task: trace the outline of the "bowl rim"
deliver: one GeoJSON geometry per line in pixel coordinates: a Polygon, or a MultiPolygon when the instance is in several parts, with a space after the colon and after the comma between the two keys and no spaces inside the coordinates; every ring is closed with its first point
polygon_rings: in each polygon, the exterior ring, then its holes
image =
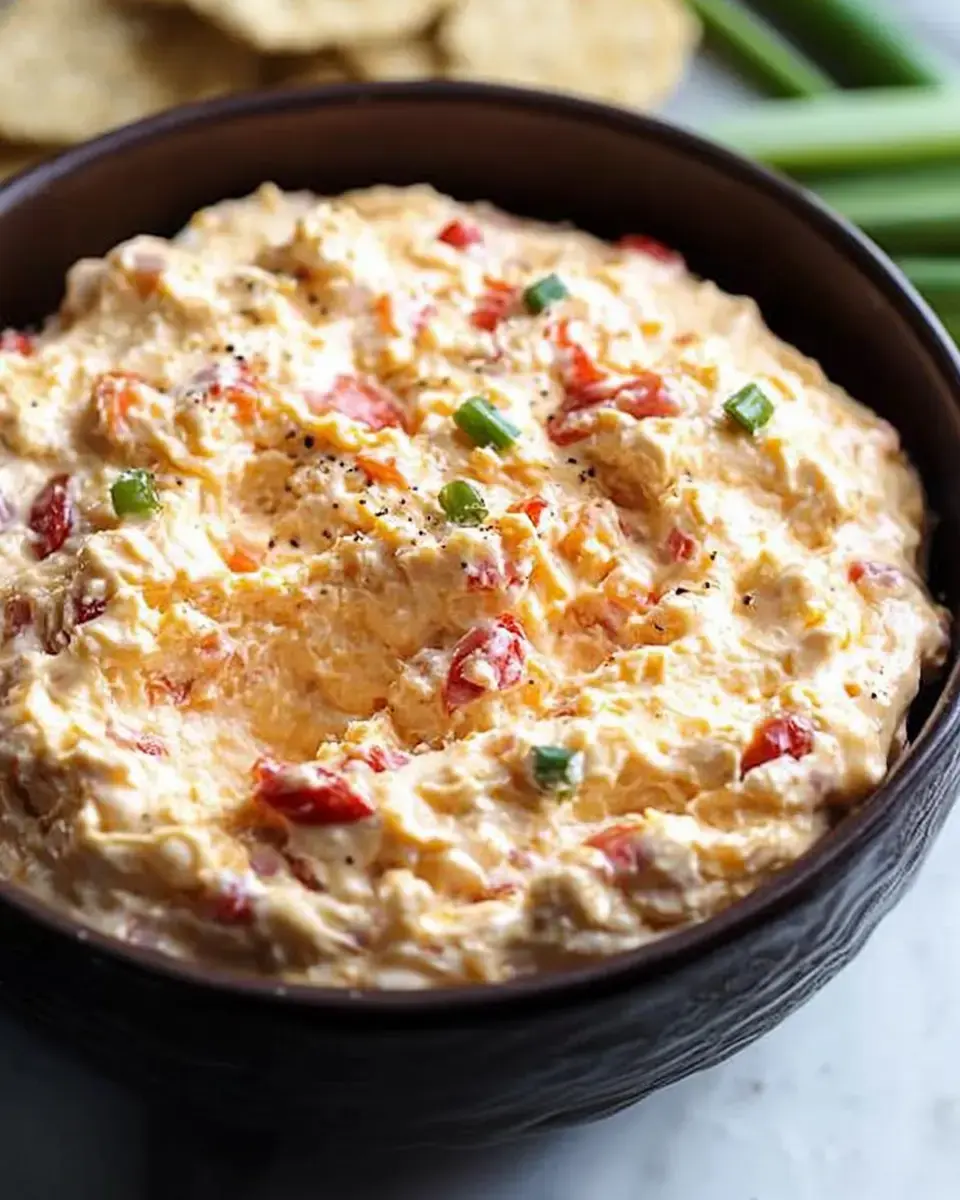
{"type": "MultiPolygon", "coordinates": [[[[278,1013],[313,1012],[359,1020],[494,1016],[526,1011],[534,1004],[566,1005],[639,987],[652,978],[681,969],[694,959],[716,953],[744,934],[777,918],[815,889],[820,880],[891,820],[893,811],[936,764],[960,730],[960,660],[941,682],[939,695],[916,740],[859,808],[777,876],[713,917],[631,950],[570,969],[516,978],[509,981],[414,990],[334,987],[267,979],[183,960],[103,934],[12,883],[0,880],[0,901],[52,933],[82,944],[119,966],[228,1001],[274,1006],[278,1013]]],[[[933,312],[891,260],[859,230],[797,185],[710,139],[669,121],[559,92],[486,83],[420,81],[323,85],[234,95],[177,108],[106,133],[25,170],[0,186],[0,217],[66,176],[102,160],[190,128],[206,127],[264,114],[412,100],[427,103],[453,101],[550,114],[576,122],[616,130],[662,144],[697,158],[791,210],[857,268],[864,279],[898,311],[960,398],[960,353],[933,312]]]]}

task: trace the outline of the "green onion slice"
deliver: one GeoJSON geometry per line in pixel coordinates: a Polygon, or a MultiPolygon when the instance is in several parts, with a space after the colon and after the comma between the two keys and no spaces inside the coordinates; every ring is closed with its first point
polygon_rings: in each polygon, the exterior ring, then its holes
{"type": "Polygon", "coordinates": [[[569,295],[568,290],[558,274],[552,273],[526,288],[523,293],[523,305],[529,313],[535,315],[543,313],[551,305],[564,299],[569,295]]]}
{"type": "Polygon", "coordinates": [[[450,521],[460,526],[478,526],[487,518],[488,511],[484,498],[477,488],[465,480],[456,480],[447,484],[440,490],[438,498],[441,507],[450,521]]]}
{"type": "Polygon", "coordinates": [[[581,753],[556,746],[535,746],[532,751],[531,767],[534,780],[541,790],[571,790],[581,782],[583,774],[583,757],[581,753]]]}
{"type": "Polygon", "coordinates": [[[475,445],[482,447],[492,445],[499,450],[507,450],[520,435],[520,430],[509,421],[482,396],[476,396],[467,400],[459,407],[454,415],[454,421],[475,445]]]}
{"type": "Polygon", "coordinates": [[[751,383],[736,392],[724,404],[725,413],[753,435],[769,422],[774,412],[774,405],[760,387],[751,383]]]}
{"type": "Polygon", "coordinates": [[[162,508],[153,474],[147,470],[136,468],[121,472],[110,488],[115,514],[120,517],[129,516],[148,516],[162,508]]]}

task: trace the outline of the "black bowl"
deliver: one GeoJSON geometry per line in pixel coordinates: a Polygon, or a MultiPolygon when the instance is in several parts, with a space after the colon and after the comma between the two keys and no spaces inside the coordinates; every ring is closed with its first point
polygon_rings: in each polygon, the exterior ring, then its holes
{"type": "MultiPolygon", "coordinates": [[[[100,1067],[179,1107],[251,1126],[300,1127],[375,1144],[382,1140],[475,1140],[606,1114],[697,1069],[714,1064],[776,1024],[847,962],[909,883],[950,807],[958,777],[958,672],[952,663],[948,679],[923,693],[914,709],[912,747],[883,786],[800,862],[748,899],[699,927],[576,973],[431,993],[347,993],[236,978],[172,961],[86,931],[9,885],[0,887],[0,988],[7,1004],[49,1029],[100,1067]]],[[[426,181],[461,198],[487,198],[517,213],[570,220],[604,236],[642,230],[681,249],[694,270],[757,299],[775,331],[822,361],[830,374],[900,427],[940,520],[932,542],[934,586],[956,613],[960,604],[960,482],[960,359],[928,309],[875,247],[796,189],[703,140],[659,122],[581,101],[495,87],[417,84],[344,87],[242,97],[176,112],[102,138],[22,176],[0,192],[0,322],[22,326],[54,308],[67,266],[140,231],[171,233],[199,206],[252,189],[263,180],[330,193],[358,185],[426,181]]]]}

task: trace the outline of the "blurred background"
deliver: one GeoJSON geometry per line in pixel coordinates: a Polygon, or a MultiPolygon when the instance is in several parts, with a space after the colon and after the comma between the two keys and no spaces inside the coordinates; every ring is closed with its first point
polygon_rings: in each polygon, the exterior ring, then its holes
{"type": "MultiPolygon", "coordinates": [[[[701,130],[790,174],[850,217],[889,250],[960,338],[960,0],[357,0],[0,0],[0,174],[9,175],[71,143],[167,107],[232,91],[351,79],[443,77],[492,78],[581,93],[664,115],[701,130]]],[[[136,1098],[94,1077],[0,1017],[0,1196],[14,1200],[311,1200],[315,1197],[441,1200],[843,1200],[861,1196],[876,1200],[954,1200],[960,1175],[960,971],[951,948],[960,938],[960,896],[954,863],[960,848],[960,818],[952,819],[920,881],[853,966],[778,1030],[730,1062],[596,1125],[493,1150],[380,1156],[358,1129],[354,1145],[304,1145],[291,1139],[259,1143],[185,1126],[176,1113],[150,1111],[136,1098]]]]}

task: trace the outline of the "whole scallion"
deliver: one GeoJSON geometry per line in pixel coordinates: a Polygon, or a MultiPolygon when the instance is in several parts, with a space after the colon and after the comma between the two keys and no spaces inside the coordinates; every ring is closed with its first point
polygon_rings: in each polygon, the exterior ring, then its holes
{"type": "Polygon", "coordinates": [[[960,87],[886,89],[855,92],[837,92],[832,95],[800,100],[771,100],[754,107],[749,113],[706,125],[706,132],[717,140],[746,155],[793,174],[846,173],[938,162],[955,164],[960,158],[960,87]]]}
{"type": "Polygon", "coordinates": [[[821,62],[845,86],[867,88],[901,86],[912,87],[935,86],[944,81],[944,70],[896,17],[890,2],[881,0],[751,0],[755,7],[765,12],[821,62]]]}
{"type": "Polygon", "coordinates": [[[836,85],[816,64],[793,46],[772,26],[737,0],[688,0],[702,22],[708,44],[727,60],[734,69],[772,96],[784,98],[822,95],[836,90],[836,85]]]}

